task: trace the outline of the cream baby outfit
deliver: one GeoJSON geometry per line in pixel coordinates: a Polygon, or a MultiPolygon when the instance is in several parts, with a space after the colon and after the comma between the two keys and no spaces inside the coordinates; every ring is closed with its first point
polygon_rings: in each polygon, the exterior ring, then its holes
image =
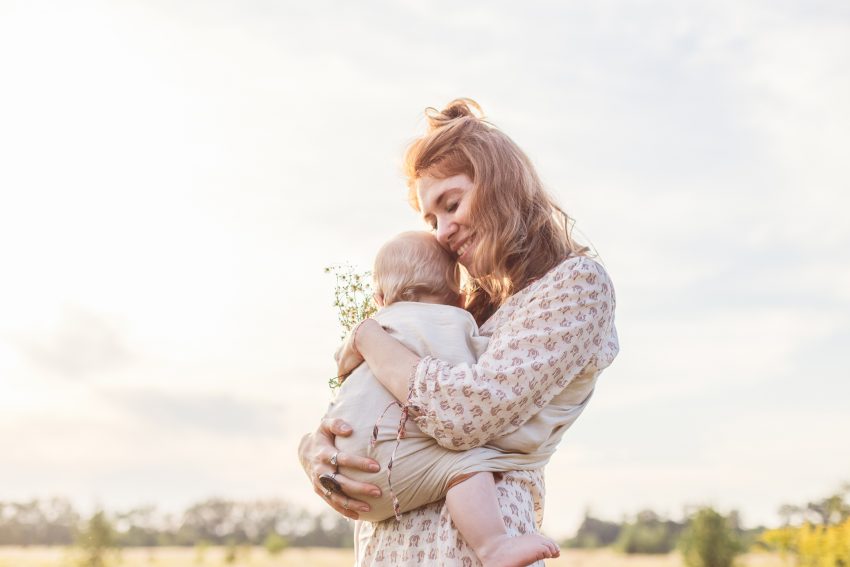
{"type": "MultiPolygon", "coordinates": [[[[570,257],[539,279],[512,296],[480,327],[480,334],[489,338],[489,346],[476,362],[455,364],[432,356],[424,356],[413,372],[409,402],[412,419],[421,432],[434,438],[440,445],[461,451],[494,443],[504,445],[504,436],[513,433],[515,446],[526,447],[548,430],[549,436],[537,450],[550,452],[568,424],[583,409],[601,371],[611,364],[619,349],[614,322],[615,298],[610,278],[604,268],[590,257],[570,257]],[[550,405],[565,420],[550,430],[551,416],[536,417],[550,405]]],[[[355,554],[357,567],[440,565],[446,567],[480,566],[480,561],[452,523],[444,499],[402,514],[401,521],[393,518],[380,522],[357,521],[355,527],[355,554]]],[[[495,480],[499,504],[509,535],[514,536],[536,531],[542,521],[545,492],[542,468],[507,471],[495,480]]],[[[357,452],[366,451],[371,425],[366,418],[360,418],[366,426],[359,442],[348,448],[357,452]]],[[[394,430],[380,436],[393,438],[394,430]]],[[[383,471],[372,478],[379,481],[383,471]]],[[[346,439],[338,436],[337,445],[346,439]]]]}
{"type": "MultiPolygon", "coordinates": [[[[403,413],[402,406],[380,383],[365,363],[361,365],[343,382],[325,417],[343,419],[353,427],[351,437],[337,437],[336,446],[340,452],[369,456],[381,464],[382,472],[370,473],[348,469],[342,472],[348,477],[380,486],[382,498],[363,498],[370,506],[370,512],[359,512],[361,519],[377,523],[394,515],[392,494],[397,500],[397,512],[407,512],[444,498],[454,479],[477,472],[499,472],[540,469],[549,461],[563,434],[583,410],[593,390],[594,380],[587,379],[567,392],[562,392],[522,427],[481,447],[465,450],[443,448],[433,437],[424,433],[403,413]],[[386,472],[391,463],[391,478],[386,472]]],[[[398,302],[381,309],[374,317],[387,331],[419,356],[437,359],[451,365],[474,365],[487,348],[490,339],[479,334],[478,327],[470,313],[457,307],[439,304],[411,302],[398,302]]],[[[457,404],[464,405],[465,391],[456,391],[452,396],[457,404]]]]}

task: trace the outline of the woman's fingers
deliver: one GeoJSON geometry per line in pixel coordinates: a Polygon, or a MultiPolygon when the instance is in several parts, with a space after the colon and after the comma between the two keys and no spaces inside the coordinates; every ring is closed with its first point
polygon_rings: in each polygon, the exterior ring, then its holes
{"type": "Polygon", "coordinates": [[[376,460],[338,451],[335,446],[331,445],[322,448],[319,455],[319,465],[327,465],[323,468],[329,468],[329,472],[337,472],[340,467],[346,467],[355,469],[366,472],[378,472],[380,467],[376,460]],[[336,454],[336,465],[333,464],[333,458],[336,454]]]}
{"type": "Polygon", "coordinates": [[[372,484],[357,481],[338,474],[335,478],[341,486],[344,493],[349,496],[366,496],[376,498],[381,496],[381,492],[380,488],[372,484]]]}
{"type": "Polygon", "coordinates": [[[325,488],[321,486],[318,482],[314,482],[314,491],[320,496],[337,512],[351,519],[355,520],[359,518],[357,511],[364,503],[349,499],[347,503],[348,508],[345,507],[346,502],[345,500],[346,496],[342,494],[332,492],[328,493],[325,488]],[[356,501],[357,505],[353,505],[356,501]]]}
{"type": "MultiPolygon", "coordinates": [[[[339,484],[342,490],[346,495],[355,496],[371,497],[376,498],[381,496],[381,491],[379,487],[373,484],[362,482],[348,478],[344,475],[337,472],[334,478],[339,484]]],[[[377,463],[369,459],[348,455],[344,453],[338,453],[338,465],[345,467],[359,468],[366,471],[375,472],[379,470],[377,463]]],[[[324,493],[324,489],[319,481],[319,477],[323,474],[330,474],[336,472],[335,468],[327,463],[322,465],[314,468],[315,474],[313,482],[317,492],[324,493]]],[[[330,462],[330,457],[323,460],[326,463],[330,462]]]]}
{"type": "Polygon", "coordinates": [[[341,452],[338,452],[337,461],[340,467],[347,467],[352,468],[366,472],[380,472],[380,465],[372,459],[368,458],[341,452]]]}
{"type": "Polygon", "coordinates": [[[352,432],[351,427],[343,420],[339,418],[324,418],[320,424],[319,430],[328,437],[339,436],[349,436],[352,432]]]}
{"type": "Polygon", "coordinates": [[[349,518],[353,514],[356,520],[359,516],[358,512],[367,512],[371,509],[368,504],[350,497],[344,493],[332,493],[328,499],[330,504],[339,512],[349,518]]]}
{"type": "Polygon", "coordinates": [[[319,482],[318,477],[313,481],[314,491],[327,501],[336,511],[345,516],[354,519],[358,519],[357,512],[367,512],[371,509],[368,504],[353,497],[353,495],[368,495],[374,497],[380,494],[380,489],[372,485],[351,480],[341,475],[336,475],[335,479],[340,485],[343,491],[339,492],[329,491],[319,482]]]}
{"type": "Polygon", "coordinates": [[[331,457],[336,453],[338,466],[343,467],[348,467],[367,472],[377,472],[381,469],[378,462],[369,458],[338,452],[332,441],[333,436],[348,436],[352,433],[352,429],[344,420],[337,418],[325,418],[320,425],[320,432],[330,440],[323,446],[321,459],[325,463],[330,464],[331,457]]]}
{"type": "Polygon", "coordinates": [[[376,498],[381,496],[380,488],[372,484],[356,481],[338,473],[339,467],[347,467],[367,472],[379,472],[380,465],[372,459],[349,454],[338,451],[334,444],[334,436],[349,436],[352,432],[351,428],[343,419],[322,419],[318,430],[311,436],[305,437],[299,450],[306,470],[311,479],[315,492],[322,497],[339,513],[351,519],[358,519],[358,513],[370,510],[368,504],[356,498],[370,497],[376,498]],[[339,484],[342,492],[328,492],[321,484],[319,478],[322,474],[328,474],[337,472],[334,478],[339,484]],[[336,466],[330,463],[336,454],[336,466]]]}

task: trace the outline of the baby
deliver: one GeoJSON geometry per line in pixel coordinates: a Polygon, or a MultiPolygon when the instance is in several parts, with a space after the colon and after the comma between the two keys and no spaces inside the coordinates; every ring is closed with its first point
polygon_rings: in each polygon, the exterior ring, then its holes
{"type": "MultiPolygon", "coordinates": [[[[353,479],[374,484],[382,488],[383,498],[365,499],[371,511],[359,513],[362,520],[378,522],[445,498],[451,518],[459,531],[486,567],[523,565],[559,555],[558,547],[553,541],[537,533],[509,537],[499,506],[493,473],[542,467],[550,456],[521,451],[522,445],[509,442],[503,448],[497,438],[491,445],[464,451],[453,451],[442,447],[403,415],[401,406],[373,375],[366,364],[361,364],[341,386],[325,417],[342,417],[354,430],[350,437],[336,437],[336,449],[346,453],[365,455],[378,461],[386,472],[368,473],[345,468],[343,474],[353,479]]],[[[375,300],[380,309],[374,317],[395,337],[420,356],[430,355],[453,364],[473,364],[486,348],[488,339],[479,335],[477,326],[471,314],[461,308],[458,265],[439,244],[432,234],[425,232],[406,232],[385,244],[378,253],[374,264],[375,300]]]]}

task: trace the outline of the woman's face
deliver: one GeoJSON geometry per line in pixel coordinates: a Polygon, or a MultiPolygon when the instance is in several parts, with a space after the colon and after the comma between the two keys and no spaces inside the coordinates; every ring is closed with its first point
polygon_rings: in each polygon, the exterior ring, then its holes
{"type": "Polygon", "coordinates": [[[458,262],[470,271],[475,245],[474,231],[470,219],[471,199],[474,186],[472,180],[465,174],[459,174],[447,178],[421,177],[417,183],[417,196],[421,213],[424,219],[431,227],[441,245],[455,256],[458,262]]]}

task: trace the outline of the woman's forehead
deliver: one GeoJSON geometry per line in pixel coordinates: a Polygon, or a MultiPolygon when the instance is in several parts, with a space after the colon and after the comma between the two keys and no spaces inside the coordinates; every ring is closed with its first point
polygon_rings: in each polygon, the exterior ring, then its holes
{"type": "Polygon", "coordinates": [[[423,214],[434,207],[439,197],[440,189],[440,180],[432,177],[422,177],[417,180],[416,191],[417,202],[420,210],[423,214]]]}
{"type": "Polygon", "coordinates": [[[420,177],[417,181],[416,190],[417,201],[419,206],[419,210],[424,214],[433,209],[447,192],[457,189],[465,191],[472,189],[472,182],[466,174],[458,174],[444,178],[437,178],[429,176],[420,177]]]}

